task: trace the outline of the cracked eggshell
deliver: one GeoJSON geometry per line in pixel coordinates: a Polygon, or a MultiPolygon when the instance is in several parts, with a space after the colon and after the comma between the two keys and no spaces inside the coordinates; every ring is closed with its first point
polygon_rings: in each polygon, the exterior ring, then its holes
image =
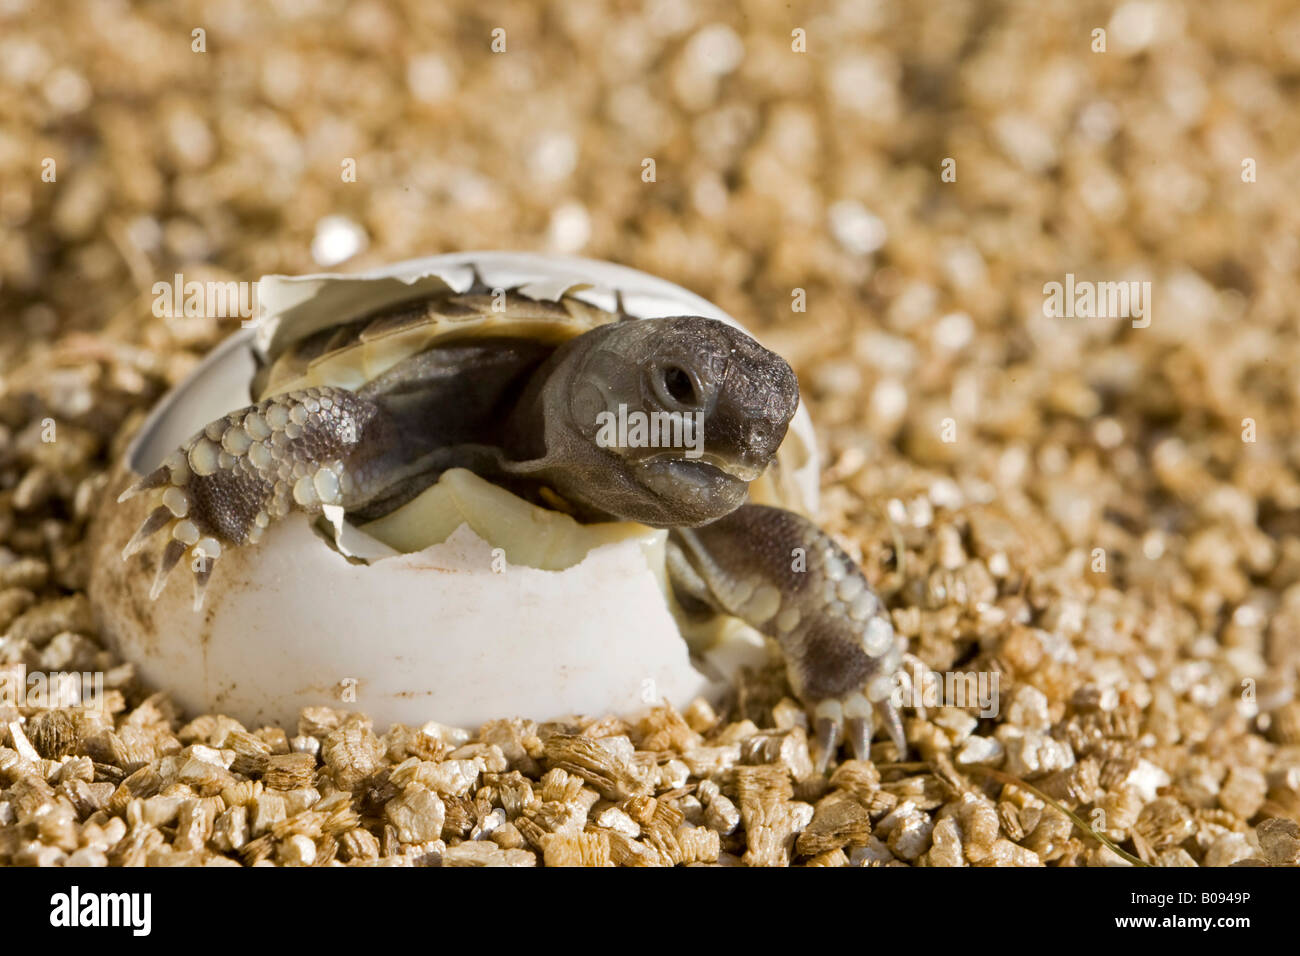
{"type": "MultiPolygon", "coordinates": [[[[717,307],[673,284],[624,267],[581,259],[505,253],[465,253],[413,261],[375,272],[348,276],[265,277],[259,284],[260,323],[222,343],[153,411],[118,465],[91,530],[92,563],[89,595],[102,631],[149,685],[166,690],[190,712],[225,712],[251,727],[272,722],[293,726],[301,707],[318,704],[363,710],[379,724],[439,722],[470,727],[510,714],[544,720],[575,713],[633,713],[665,698],[681,708],[698,695],[718,697],[724,680],[766,654],[759,638],[745,627],[721,628],[726,640],[698,652],[712,667],[710,678],[694,665],[664,592],[664,532],[630,524],[558,529],[565,550],[586,556],[556,571],[500,561],[503,553],[528,552],[492,538],[507,533],[492,521],[494,495],[508,494],[464,474],[456,486],[488,519],[465,518],[444,541],[404,555],[340,520],[331,546],[309,517],[298,513],[272,525],[254,547],[226,549],[212,577],[202,610],[194,612],[187,569],[177,567],[157,601],[148,598],[156,556],[147,549],[125,563],[119,553],[149,509],[144,496],[117,505],[115,496],[207,422],[248,403],[256,349],[264,349],[275,335],[381,307],[425,289],[469,286],[472,263],[490,286],[523,285],[532,296],[557,295],[581,283],[583,299],[612,310],[617,289],[628,312],[639,317],[699,314],[738,324],[717,307]]],[[[782,448],[783,487],[761,491],[808,512],[815,510],[818,474],[812,425],[801,407],[782,448]]],[[[532,507],[514,498],[510,508],[532,507]]]]}

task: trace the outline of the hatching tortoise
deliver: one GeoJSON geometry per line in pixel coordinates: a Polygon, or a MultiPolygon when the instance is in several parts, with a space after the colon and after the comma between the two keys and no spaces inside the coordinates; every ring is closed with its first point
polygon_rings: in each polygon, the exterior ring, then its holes
{"type": "Polygon", "coordinates": [[[548,300],[485,286],[477,276],[468,290],[440,292],[364,315],[328,319],[271,346],[250,390],[257,401],[210,423],[119,498],[149,493],[157,503],[123,552],[128,559],[159,532],[166,532],[151,596],[157,597],[169,572],[188,554],[195,573],[196,607],[224,549],[254,546],[268,524],[296,510],[315,514],[335,504],[356,522],[381,517],[413,498],[451,468],[463,467],[535,503],[569,512],[581,521],[628,520],[671,530],[666,554],[674,594],[685,607],[734,615],[779,643],[792,687],[813,714],[822,764],[845,733],[856,756],[865,756],[878,716],[900,751],[906,749],[892,691],[900,653],[886,613],[853,560],[807,517],[779,506],[747,502],[751,483],[761,482],[771,498],[773,460],[799,403],[798,381],[787,363],[740,330],[715,319],[693,316],[638,319],[601,309],[568,293],[548,300]],[[608,427],[614,419],[634,425],[621,431],[608,427]]]}

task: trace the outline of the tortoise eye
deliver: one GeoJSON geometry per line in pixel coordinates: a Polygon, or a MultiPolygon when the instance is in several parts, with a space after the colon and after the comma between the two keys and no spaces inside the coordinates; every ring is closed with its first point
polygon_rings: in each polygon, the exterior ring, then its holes
{"type": "Polygon", "coordinates": [[[693,380],[687,372],[676,366],[670,366],[664,371],[663,382],[665,391],[675,400],[684,405],[694,405],[696,398],[693,380]]]}

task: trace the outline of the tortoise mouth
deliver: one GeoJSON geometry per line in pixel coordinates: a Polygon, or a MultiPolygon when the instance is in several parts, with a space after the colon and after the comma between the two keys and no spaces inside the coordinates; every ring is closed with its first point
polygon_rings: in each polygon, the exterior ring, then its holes
{"type": "Polygon", "coordinates": [[[683,453],[679,449],[651,455],[641,459],[639,464],[643,466],[654,464],[680,465],[686,468],[694,467],[706,473],[717,472],[722,475],[748,484],[762,475],[766,468],[767,462],[760,464],[742,461],[707,452],[692,457],[683,453]]]}
{"type": "Polygon", "coordinates": [[[706,523],[726,515],[744,503],[748,495],[749,481],[728,472],[703,458],[689,459],[679,456],[670,457],[658,456],[654,459],[638,463],[638,482],[662,504],[653,511],[664,510],[646,523],[663,525],[691,526],[706,523]]]}

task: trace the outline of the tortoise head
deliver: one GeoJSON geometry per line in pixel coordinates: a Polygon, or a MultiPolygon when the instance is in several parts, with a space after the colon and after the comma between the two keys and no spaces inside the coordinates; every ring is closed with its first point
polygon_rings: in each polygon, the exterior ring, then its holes
{"type": "Polygon", "coordinates": [[[584,511],[663,527],[700,525],[729,513],[746,501],[748,484],[763,472],[779,448],[798,403],[798,383],[788,363],[741,331],[716,320],[690,316],[618,322],[595,329],[563,345],[533,380],[516,423],[526,423],[545,439],[540,445],[515,428],[516,446],[531,446],[533,460],[525,465],[584,511]]]}

